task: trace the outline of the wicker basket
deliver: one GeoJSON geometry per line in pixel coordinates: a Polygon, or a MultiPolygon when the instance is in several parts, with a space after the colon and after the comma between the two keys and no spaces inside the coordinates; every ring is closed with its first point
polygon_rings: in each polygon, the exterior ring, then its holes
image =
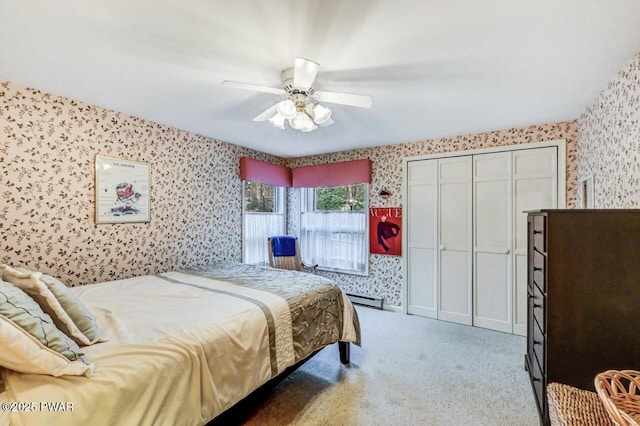
{"type": "Polygon", "coordinates": [[[547,385],[547,394],[549,413],[549,418],[551,426],[613,426],[614,424],[604,407],[596,393],[571,386],[554,382],[547,385]]]}
{"type": "Polygon", "coordinates": [[[611,418],[620,426],[639,426],[640,422],[640,372],[633,370],[608,370],[597,375],[594,381],[597,393],[611,418]]]}

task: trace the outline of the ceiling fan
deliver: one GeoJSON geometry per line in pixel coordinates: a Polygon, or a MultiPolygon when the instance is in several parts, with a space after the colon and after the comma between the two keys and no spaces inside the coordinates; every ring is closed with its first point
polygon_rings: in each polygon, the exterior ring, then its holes
{"type": "Polygon", "coordinates": [[[294,129],[303,132],[309,132],[315,130],[318,126],[325,127],[334,123],[331,117],[332,111],[319,103],[320,102],[339,104],[367,108],[372,107],[372,97],[367,95],[322,91],[315,91],[313,86],[319,69],[319,64],[304,58],[296,58],[294,68],[287,68],[281,72],[282,88],[276,88],[226,80],[222,82],[224,86],[280,95],[283,99],[254,118],[253,121],[270,121],[276,128],[284,129],[285,120],[288,120],[289,126],[294,129]]]}

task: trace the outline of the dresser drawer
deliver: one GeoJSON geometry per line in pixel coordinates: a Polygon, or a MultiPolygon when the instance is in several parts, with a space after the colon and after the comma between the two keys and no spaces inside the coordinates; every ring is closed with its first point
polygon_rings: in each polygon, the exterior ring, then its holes
{"type": "Polygon", "coordinates": [[[545,310],[546,297],[536,285],[533,286],[533,291],[530,295],[531,310],[533,318],[537,321],[543,331],[545,330],[545,323],[546,319],[545,310]]]}
{"type": "Polygon", "coordinates": [[[533,356],[527,358],[528,365],[527,366],[536,401],[541,417],[546,417],[546,394],[544,385],[543,376],[537,359],[533,356]]]}
{"type": "Polygon", "coordinates": [[[542,215],[537,215],[533,217],[533,245],[537,250],[541,252],[546,253],[546,217],[542,215]]]}
{"type": "Polygon", "coordinates": [[[534,318],[533,332],[532,349],[535,356],[540,364],[540,371],[544,370],[544,362],[545,358],[544,354],[545,336],[539,325],[534,318]]]}
{"type": "Polygon", "coordinates": [[[533,280],[536,285],[542,290],[542,292],[546,293],[546,256],[538,251],[534,250],[533,253],[533,280]]]}

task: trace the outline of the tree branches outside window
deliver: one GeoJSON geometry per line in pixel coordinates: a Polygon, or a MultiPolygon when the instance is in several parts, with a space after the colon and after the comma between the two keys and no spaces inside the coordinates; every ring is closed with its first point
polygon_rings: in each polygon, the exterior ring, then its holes
{"type": "Polygon", "coordinates": [[[245,203],[246,201],[245,210],[248,212],[274,212],[274,187],[269,185],[265,185],[257,182],[245,181],[245,203]]]}
{"type": "Polygon", "coordinates": [[[365,184],[359,184],[353,185],[333,187],[323,188],[316,188],[316,211],[362,211],[365,207],[365,184]]]}

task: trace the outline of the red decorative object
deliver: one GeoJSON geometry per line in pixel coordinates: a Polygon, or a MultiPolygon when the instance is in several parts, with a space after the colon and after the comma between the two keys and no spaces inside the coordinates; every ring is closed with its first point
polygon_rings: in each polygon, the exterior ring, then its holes
{"type": "Polygon", "coordinates": [[[370,253],[374,254],[401,255],[401,250],[402,244],[401,239],[402,211],[402,207],[387,207],[383,208],[370,208],[370,253]]]}
{"type": "Polygon", "coordinates": [[[364,183],[370,183],[372,175],[372,163],[370,159],[363,159],[350,161],[297,167],[292,170],[292,177],[293,187],[311,188],[350,185],[364,183]]]}
{"type": "Polygon", "coordinates": [[[245,157],[240,158],[240,176],[241,180],[248,180],[272,186],[290,187],[292,186],[291,175],[291,170],[286,167],[266,162],[245,157]]]}

